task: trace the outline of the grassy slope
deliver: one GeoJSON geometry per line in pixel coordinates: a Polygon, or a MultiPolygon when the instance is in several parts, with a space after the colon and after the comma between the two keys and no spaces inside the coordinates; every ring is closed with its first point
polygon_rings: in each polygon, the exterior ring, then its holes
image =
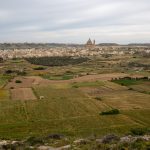
{"type": "MultiPolygon", "coordinates": [[[[76,136],[81,136],[95,134],[99,134],[101,135],[113,132],[113,133],[117,133],[121,134],[129,131],[129,129],[138,126],[145,126],[145,124],[142,124],[133,119],[132,114],[127,110],[122,114],[114,116],[99,116],[99,112],[109,109],[109,106],[106,105],[107,103],[105,99],[101,102],[94,99],[86,95],[78,89],[74,88],[71,88],[71,85],[64,85],[62,84],[58,86],[55,83],[55,86],[52,85],[48,87],[38,87],[34,88],[34,90],[38,96],[44,96],[44,100],[31,101],[21,102],[23,101],[0,100],[0,136],[4,138],[23,138],[29,136],[36,135],[40,135],[54,133],[62,133],[67,135],[76,136]]],[[[88,84],[80,83],[81,86],[88,86],[93,88],[94,84],[97,88],[98,84],[92,83],[88,84]]],[[[111,93],[109,93],[110,95],[112,97],[111,93]]],[[[132,101],[135,103],[137,101],[132,101]]],[[[148,102],[148,100],[144,103],[148,102]]],[[[113,86],[113,84],[110,85],[113,86]]],[[[147,112],[144,113],[147,114],[147,112]]]]}

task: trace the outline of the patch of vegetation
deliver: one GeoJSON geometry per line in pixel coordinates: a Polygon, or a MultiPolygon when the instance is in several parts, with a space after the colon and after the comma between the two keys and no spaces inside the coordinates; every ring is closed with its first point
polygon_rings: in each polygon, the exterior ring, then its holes
{"type": "Polygon", "coordinates": [[[27,74],[26,72],[21,70],[22,71],[18,70],[9,70],[11,69],[7,70],[6,69],[5,74],[9,74],[7,75],[11,74],[15,74],[23,76],[27,74]]]}
{"type": "Polygon", "coordinates": [[[101,101],[102,101],[102,98],[100,97],[95,97],[96,100],[101,101]]]}
{"type": "Polygon", "coordinates": [[[149,133],[150,133],[150,129],[146,128],[134,128],[129,131],[134,135],[143,135],[149,133]]]}
{"type": "Polygon", "coordinates": [[[123,77],[125,78],[115,79],[111,81],[118,84],[119,84],[123,86],[127,86],[139,84],[143,81],[148,81],[148,78],[146,77],[141,78],[137,79],[139,78],[135,79],[134,79],[130,77],[123,77]]]}
{"type": "Polygon", "coordinates": [[[66,75],[68,74],[61,75],[57,75],[53,76],[55,75],[44,74],[40,76],[42,77],[49,80],[68,80],[73,78],[73,75],[66,75]]]}
{"type": "Polygon", "coordinates": [[[71,86],[74,88],[79,88],[79,86],[75,85],[71,86]]]}
{"type": "Polygon", "coordinates": [[[0,75],[0,87],[2,87],[3,86],[13,78],[11,75],[0,75]]]}
{"type": "Polygon", "coordinates": [[[20,80],[16,80],[15,83],[22,83],[22,81],[20,80]]]}
{"type": "Polygon", "coordinates": [[[36,67],[32,69],[36,70],[45,70],[47,68],[43,67],[36,67]]]}
{"type": "Polygon", "coordinates": [[[120,114],[120,111],[117,109],[111,109],[113,110],[105,111],[101,112],[100,115],[115,115],[120,114]]]}
{"type": "Polygon", "coordinates": [[[79,64],[85,62],[86,62],[90,59],[82,57],[71,57],[63,56],[65,57],[60,57],[56,56],[58,57],[38,57],[40,58],[34,57],[30,58],[26,58],[26,60],[32,64],[47,66],[61,66],[72,65],[79,64]]]}
{"type": "Polygon", "coordinates": [[[43,139],[38,137],[30,137],[26,140],[26,144],[27,143],[32,146],[39,144],[44,144],[43,139]]]}
{"type": "Polygon", "coordinates": [[[4,63],[2,62],[4,61],[2,57],[0,57],[0,63],[4,63]]]}
{"type": "Polygon", "coordinates": [[[82,82],[74,83],[73,82],[72,87],[97,87],[105,85],[104,84],[104,83],[100,81],[95,81],[97,82],[82,82]]]}

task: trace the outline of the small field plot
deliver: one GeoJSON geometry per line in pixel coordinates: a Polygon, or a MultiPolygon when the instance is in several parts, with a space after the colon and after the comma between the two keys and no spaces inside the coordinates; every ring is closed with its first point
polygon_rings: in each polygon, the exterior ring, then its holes
{"type": "Polygon", "coordinates": [[[134,120],[135,121],[142,124],[147,126],[150,127],[150,109],[141,109],[143,110],[139,109],[141,110],[131,110],[123,111],[122,113],[128,116],[134,120]]]}
{"type": "MultiPolygon", "coordinates": [[[[35,88],[35,92],[36,92],[38,96],[43,96],[44,98],[44,99],[40,101],[42,102],[46,110],[48,110],[47,115],[47,117],[55,119],[60,119],[68,117],[84,117],[86,116],[98,114],[99,111],[101,110],[105,110],[106,108],[106,106],[101,103],[97,104],[98,103],[94,100],[87,97],[78,89],[53,89],[46,87],[41,87],[39,88],[35,88]]],[[[38,108],[36,109],[39,109],[39,113],[42,113],[42,109],[38,108]]],[[[30,105],[29,107],[31,107],[30,105]]]]}
{"type": "Polygon", "coordinates": [[[13,89],[9,90],[11,91],[11,99],[14,100],[35,100],[36,98],[36,97],[33,92],[31,88],[19,88],[17,89],[13,89]]]}
{"type": "Polygon", "coordinates": [[[107,81],[98,81],[96,82],[87,82],[75,83],[73,86],[73,87],[80,88],[82,91],[90,96],[94,97],[99,96],[101,96],[101,94],[105,94],[109,93],[108,94],[113,92],[115,91],[119,91],[117,92],[126,90],[129,88],[119,85],[118,84],[107,81]]]}
{"type": "Polygon", "coordinates": [[[102,81],[88,82],[89,81],[85,82],[76,82],[72,83],[72,87],[78,88],[81,87],[99,87],[104,85],[104,82],[102,81]]]}
{"type": "Polygon", "coordinates": [[[136,91],[142,92],[143,93],[150,94],[150,82],[147,82],[149,83],[135,85],[130,86],[130,88],[131,88],[136,91]]]}
{"type": "Polygon", "coordinates": [[[102,95],[103,101],[106,104],[114,108],[123,109],[141,109],[150,108],[150,95],[128,90],[129,91],[115,91],[111,93],[104,94],[102,95]]]}
{"type": "Polygon", "coordinates": [[[5,88],[7,89],[14,88],[26,88],[31,87],[33,82],[34,82],[34,79],[22,77],[17,77],[15,78],[10,82],[7,84],[5,88]]]}
{"type": "Polygon", "coordinates": [[[4,86],[5,86],[5,85],[8,81],[8,80],[12,78],[9,76],[0,75],[0,88],[4,86]]]}
{"type": "Polygon", "coordinates": [[[0,89],[0,101],[4,100],[8,100],[9,98],[9,91],[8,90],[0,89]]]}

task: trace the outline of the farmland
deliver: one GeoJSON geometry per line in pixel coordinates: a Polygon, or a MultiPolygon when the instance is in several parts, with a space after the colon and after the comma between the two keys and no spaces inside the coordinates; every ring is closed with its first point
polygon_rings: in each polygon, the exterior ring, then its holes
{"type": "MultiPolygon", "coordinates": [[[[85,137],[93,135],[101,136],[109,133],[115,133],[119,135],[123,135],[129,133],[132,128],[150,128],[149,118],[150,114],[150,96],[148,93],[150,89],[149,81],[130,80],[118,80],[127,77],[144,77],[144,75],[148,76],[149,74],[148,70],[137,72],[130,69],[126,70],[127,66],[122,67],[117,63],[123,59],[121,58],[103,58],[101,57],[97,58],[89,57],[85,62],[60,66],[56,65],[45,66],[34,64],[22,59],[12,60],[8,60],[2,63],[3,69],[0,69],[1,76],[0,77],[0,87],[1,85],[0,94],[0,138],[15,139],[23,139],[34,136],[41,136],[58,133],[72,138],[77,137],[85,137]],[[113,115],[100,115],[101,112],[111,111],[113,109],[119,110],[119,114],[113,115]],[[113,60],[113,63],[109,61],[113,60]]],[[[131,61],[131,57],[127,58],[131,61]]]]}

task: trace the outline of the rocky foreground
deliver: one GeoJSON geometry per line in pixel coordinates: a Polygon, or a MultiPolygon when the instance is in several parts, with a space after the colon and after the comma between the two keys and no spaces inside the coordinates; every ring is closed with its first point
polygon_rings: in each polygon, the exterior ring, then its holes
{"type": "Polygon", "coordinates": [[[121,137],[114,135],[108,135],[101,138],[97,138],[93,136],[85,139],[82,139],[72,140],[61,135],[55,134],[54,135],[50,135],[46,137],[42,138],[31,137],[26,140],[22,141],[1,140],[0,141],[0,150],[150,150],[150,135],[136,136],[129,135],[121,137]]]}

